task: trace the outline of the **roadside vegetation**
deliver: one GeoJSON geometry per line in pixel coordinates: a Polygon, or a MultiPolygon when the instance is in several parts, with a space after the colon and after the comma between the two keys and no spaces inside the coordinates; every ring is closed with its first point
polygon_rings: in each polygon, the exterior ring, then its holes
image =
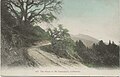
{"type": "Polygon", "coordinates": [[[2,48],[1,52],[2,60],[2,66],[33,66],[33,67],[37,66],[36,62],[30,57],[26,49],[34,45],[34,43],[38,41],[42,41],[46,40],[50,42],[52,44],[40,47],[43,51],[51,53],[54,53],[55,56],[56,54],[58,58],[65,58],[73,60],[76,60],[90,67],[119,67],[119,46],[114,43],[114,41],[109,41],[109,44],[104,43],[103,40],[99,41],[99,42],[94,44],[90,47],[85,46],[83,42],[81,40],[73,41],[73,40],[68,32],[70,31],[63,27],[64,25],[59,24],[58,27],[50,28],[46,31],[43,29],[38,25],[35,24],[44,22],[48,24],[52,23],[53,21],[57,19],[57,16],[55,15],[59,14],[62,9],[62,1],[60,0],[1,0],[1,39],[2,45],[1,43],[2,48]]]}

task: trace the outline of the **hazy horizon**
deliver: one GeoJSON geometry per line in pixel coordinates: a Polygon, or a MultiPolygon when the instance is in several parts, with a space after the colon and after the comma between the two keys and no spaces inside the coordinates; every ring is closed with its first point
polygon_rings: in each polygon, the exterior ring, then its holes
{"type": "Polygon", "coordinates": [[[99,40],[104,40],[106,42],[110,41],[108,40],[115,41],[115,43],[119,44],[120,38],[120,34],[119,12],[119,0],[63,0],[63,7],[62,12],[58,17],[59,20],[52,23],[55,24],[61,24],[71,32],[68,33],[75,35],[79,34],[83,34],[91,36],[99,40]]]}

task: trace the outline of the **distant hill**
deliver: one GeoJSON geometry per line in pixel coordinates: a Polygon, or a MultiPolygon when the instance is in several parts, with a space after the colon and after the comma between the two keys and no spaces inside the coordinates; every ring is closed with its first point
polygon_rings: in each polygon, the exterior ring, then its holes
{"type": "Polygon", "coordinates": [[[100,41],[88,35],[80,34],[78,35],[71,35],[71,38],[75,41],[80,40],[88,47],[92,46],[94,42],[95,43],[98,43],[100,41]]]}

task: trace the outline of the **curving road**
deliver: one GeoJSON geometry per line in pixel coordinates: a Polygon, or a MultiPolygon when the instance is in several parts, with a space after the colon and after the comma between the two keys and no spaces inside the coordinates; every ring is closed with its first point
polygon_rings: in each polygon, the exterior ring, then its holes
{"type": "Polygon", "coordinates": [[[40,49],[40,45],[41,46],[49,45],[51,43],[45,43],[47,44],[43,43],[44,44],[40,43],[35,46],[31,47],[28,49],[28,53],[40,66],[41,67],[46,67],[57,66],[65,69],[76,68],[80,67],[83,68],[88,68],[79,62],[74,60],[71,60],[63,58],[59,58],[55,55],[51,53],[46,52],[40,49]]]}

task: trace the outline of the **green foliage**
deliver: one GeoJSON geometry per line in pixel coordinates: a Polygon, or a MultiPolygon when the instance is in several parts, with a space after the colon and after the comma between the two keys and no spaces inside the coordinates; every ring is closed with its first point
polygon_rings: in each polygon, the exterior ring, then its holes
{"type": "Polygon", "coordinates": [[[1,65],[4,66],[8,66],[6,67],[13,66],[26,66],[30,65],[33,66],[35,65],[35,64],[34,60],[32,59],[27,59],[31,57],[29,56],[28,58],[27,48],[25,48],[28,44],[29,45],[30,42],[27,41],[30,41],[25,39],[27,38],[25,37],[30,38],[26,36],[23,35],[28,33],[23,33],[22,35],[22,30],[19,30],[17,26],[16,28],[16,20],[14,16],[12,16],[8,9],[7,2],[8,4],[8,0],[1,0],[1,5],[2,3],[1,10],[1,14],[2,12],[1,17],[1,65]],[[33,61],[34,63],[34,65],[33,65],[33,61]],[[24,45],[25,47],[23,47],[24,45]]]}
{"type": "Polygon", "coordinates": [[[34,38],[36,35],[36,40],[47,40],[48,38],[48,33],[44,31],[46,30],[43,29],[39,26],[34,26],[33,28],[34,36],[35,34],[34,38]]]}
{"type": "Polygon", "coordinates": [[[80,53],[86,51],[86,47],[81,40],[77,41],[76,42],[76,49],[75,47],[76,51],[78,51],[79,54],[82,54],[80,53]]]}
{"type": "Polygon", "coordinates": [[[34,24],[36,22],[44,22],[42,21],[49,23],[56,19],[55,13],[60,13],[60,11],[62,8],[61,3],[62,5],[62,1],[60,0],[7,0],[7,3],[9,4],[7,4],[9,8],[9,10],[12,16],[14,16],[18,22],[16,23],[20,24],[21,22],[25,23],[27,22],[31,24],[34,24]]]}
{"type": "Polygon", "coordinates": [[[61,57],[65,57],[70,58],[73,56],[74,52],[74,45],[75,45],[73,40],[71,38],[68,32],[68,30],[63,28],[62,25],[59,25],[58,28],[56,28],[52,29],[54,30],[50,29],[48,31],[50,38],[52,46],[53,52],[57,55],[61,57]]]}
{"type": "Polygon", "coordinates": [[[83,41],[76,41],[75,51],[77,51],[78,55],[83,59],[79,60],[81,61],[88,66],[89,66],[89,65],[93,67],[98,66],[96,67],[100,66],[99,67],[101,66],[106,67],[104,66],[109,67],[118,67],[119,65],[119,47],[113,42],[111,43],[110,41],[108,45],[107,46],[102,40],[97,43],[99,44],[93,44],[92,48],[89,48],[85,47],[85,45],[81,42],[83,41]]]}
{"type": "Polygon", "coordinates": [[[44,46],[41,46],[40,49],[42,49],[44,51],[51,53],[53,53],[52,45],[48,45],[44,46]]]}
{"type": "Polygon", "coordinates": [[[51,22],[56,19],[57,19],[51,12],[47,14],[42,14],[40,20],[43,21],[50,23],[51,22]]]}
{"type": "Polygon", "coordinates": [[[40,22],[45,22],[49,23],[56,19],[57,19],[55,15],[55,10],[56,12],[62,10],[60,9],[61,7],[61,2],[63,1],[57,0],[36,0],[38,1],[30,0],[2,0],[2,19],[3,21],[1,22],[6,24],[7,25],[2,26],[2,33],[4,33],[5,34],[7,39],[9,40],[7,41],[14,41],[18,42],[13,46],[17,46],[18,43],[22,45],[21,46],[25,45],[24,46],[30,45],[34,42],[40,40],[38,41],[45,39],[43,40],[49,39],[48,34],[49,33],[46,33],[43,29],[38,26],[33,26],[33,23],[40,22]],[[12,39],[13,38],[15,39],[12,39]],[[18,38],[20,39],[17,39],[18,38]]]}
{"type": "Polygon", "coordinates": [[[76,42],[75,49],[75,53],[76,51],[79,57],[80,55],[80,61],[85,63],[89,63],[89,59],[88,61],[89,58],[87,54],[90,54],[88,53],[87,52],[87,48],[81,40],[77,41],[76,42]]]}
{"type": "Polygon", "coordinates": [[[104,42],[103,44],[103,41],[100,41],[98,45],[94,45],[93,50],[94,50],[98,53],[95,54],[99,57],[98,59],[98,63],[102,65],[109,66],[114,66],[112,67],[119,66],[119,47],[113,42],[114,43],[109,42],[109,43],[107,46],[104,42]]]}

